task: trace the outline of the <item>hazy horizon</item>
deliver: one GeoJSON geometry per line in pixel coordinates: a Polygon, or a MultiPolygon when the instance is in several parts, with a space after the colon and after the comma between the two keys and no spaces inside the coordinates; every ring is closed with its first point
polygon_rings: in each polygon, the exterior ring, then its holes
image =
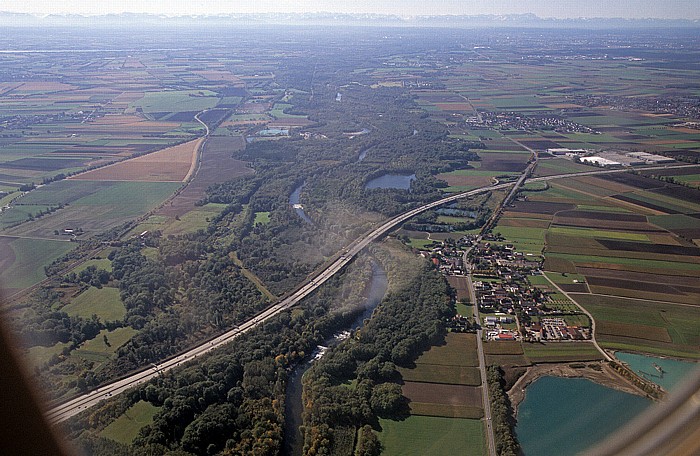
{"type": "Polygon", "coordinates": [[[700,19],[700,0],[676,0],[660,3],[652,0],[622,0],[612,3],[605,0],[592,0],[588,2],[565,0],[554,2],[542,0],[496,0],[488,2],[465,0],[443,0],[429,3],[416,0],[358,0],[352,3],[329,0],[308,1],[298,0],[245,0],[233,2],[223,2],[219,0],[201,0],[197,2],[156,0],[148,1],[133,0],[92,2],[69,0],[55,0],[50,3],[40,0],[17,1],[9,0],[0,5],[0,12],[26,13],[38,16],[57,14],[75,14],[87,16],[127,13],[155,14],[169,16],[274,13],[352,13],[387,14],[403,16],[438,15],[487,15],[534,14],[542,18],[568,19],[573,18],[680,19],[700,19]]]}

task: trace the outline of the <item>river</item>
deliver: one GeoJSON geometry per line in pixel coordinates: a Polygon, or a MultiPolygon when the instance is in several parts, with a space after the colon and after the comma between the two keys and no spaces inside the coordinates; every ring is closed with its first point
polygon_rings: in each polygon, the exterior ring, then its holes
{"type": "Polygon", "coordinates": [[[517,437],[526,456],[571,455],[578,453],[597,443],[638,415],[651,404],[651,400],[603,386],[583,378],[565,378],[548,376],[538,379],[527,387],[525,399],[518,407],[518,416],[516,429],[517,437]]]}
{"type": "Polygon", "coordinates": [[[313,221],[305,214],[303,207],[300,203],[300,195],[304,185],[303,183],[297,187],[291,194],[289,198],[289,203],[294,209],[297,214],[306,222],[313,225],[313,221]]]}
{"type": "MultiPolygon", "coordinates": [[[[303,436],[298,428],[303,424],[302,417],[303,408],[302,399],[302,376],[311,366],[314,359],[313,355],[294,369],[289,378],[286,389],[285,414],[284,449],[283,454],[287,456],[301,456],[303,448],[303,436]]],[[[367,299],[365,303],[365,307],[361,314],[351,323],[337,332],[334,336],[324,341],[323,345],[318,347],[315,353],[323,352],[346,338],[347,331],[351,331],[363,325],[364,320],[370,317],[373,311],[383,298],[388,288],[388,282],[386,273],[379,264],[372,262],[372,274],[366,292],[367,299]]]]}

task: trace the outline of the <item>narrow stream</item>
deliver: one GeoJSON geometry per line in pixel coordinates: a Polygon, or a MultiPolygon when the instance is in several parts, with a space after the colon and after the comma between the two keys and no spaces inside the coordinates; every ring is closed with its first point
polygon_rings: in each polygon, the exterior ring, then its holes
{"type": "Polygon", "coordinates": [[[351,323],[337,332],[334,336],[324,341],[323,345],[317,347],[316,351],[305,361],[297,366],[292,372],[287,383],[285,407],[284,456],[301,456],[303,448],[303,436],[298,428],[303,424],[302,419],[303,406],[302,401],[302,376],[311,366],[315,355],[323,352],[327,349],[336,345],[347,337],[347,332],[362,326],[365,319],[369,318],[374,310],[384,297],[387,290],[388,284],[386,273],[380,265],[372,262],[372,274],[367,291],[367,298],[364,311],[351,323]]]}
{"type": "Polygon", "coordinates": [[[289,203],[294,209],[297,214],[306,222],[313,225],[312,220],[306,215],[302,206],[300,203],[300,195],[304,185],[303,183],[295,189],[291,194],[289,198],[289,203]]]}

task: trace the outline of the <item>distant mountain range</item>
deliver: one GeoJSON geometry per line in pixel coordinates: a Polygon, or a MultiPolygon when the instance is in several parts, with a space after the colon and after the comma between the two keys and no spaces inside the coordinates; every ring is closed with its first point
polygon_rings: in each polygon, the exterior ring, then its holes
{"type": "Polygon", "coordinates": [[[48,15],[42,17],[20,13],[0,12],[0,27],[62,27],[71,26],[94,27],[121,27],[131,25],[176,26],[216,25],[225,26],[238,25],[242,26],[274,24],[329,26],[333,25],[358,26],[435,27],[474,28],[578,28],[601,29],[638,28],[700,28],[700,20],[673,19],[576,18],[566,19],[542,18],[532,14],[496,15],[472,15],[403,16],[376,14],[309,13],[228,14],[224,15],[175,16],[126,13],[95,16],[69,15],[48,15]]]}

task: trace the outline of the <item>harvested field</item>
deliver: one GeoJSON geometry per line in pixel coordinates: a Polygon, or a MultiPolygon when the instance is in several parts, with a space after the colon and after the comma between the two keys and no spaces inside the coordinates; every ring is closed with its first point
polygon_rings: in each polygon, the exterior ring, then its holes
{"type": "Polygon", "coordinates": [[[411,402],[409,405],[411,415],[418,416],[443,417],[450,418],[460,418],[479,419],[483,417],[483,408],[479,407],[439,404],[416,402],[411,402]]]}
{"type": "Polygon", "coordinates": [[[458,385],[479,386],[481,381],[478,367],[451,366],[417,363],[416,367],[408,369],[404,368],[398,369],[404,381],[431,383],[452,384],[458,385]]]}
{"type": "Polygon", "coordinates": [[[447,278],[448,282],[456,291],[457,295],[456,297],[458,301],[469,301],[470,297],[467,286],[467,281],[465,277],[449,276],[447,278]]]}
{"type": "Polygon", "coordinates": [[[519,355],[523,354],[523,348],[521,342],[503,341],[488,341],[483,344],[485,354],[490,355],[519,355]]]}
{"type": "Polygon", "coordinates": [[[540,219],[516,218],[512,218],[500,217],[498,224],[502,226],[518,227],[529,228],[534,228],[547,229],[551,223],[549,221],[540,219]]]}
{"type": "Polygon", "coordinates": [[[446,182],[450,187],[471,187],[475,188],[488,185],[493,182],[493,178],[488,176],[474,176],[466,175],[444,174],[437,174],[435,177],[446,182]]]}
{"type": "Polygon", "coordinates": [[[577,283],[575,284],[559,284],[559,287],[564,291],[568,293],[569,292],[573,292],[586,293],[589,291],[588,287],[586,283],[577,283]]]}
{"type": "Polygon", "coordinates": [[[479,156],[482,157],[481,161],[481,165],[479,169],[484,170],[504,172],[521,172],[526,168],[529,155],[523,154],[501,153],[496,153],[484,151],[479,151],[479,156]]]}
{"type": "Polygon", "coordinates": [[[664,183],[657,180],[638,175],[627,173],[617,173],[606,175],[603,179],[639,189],[650,189],[663,187],[664,183]]]}
{"type": "Polygon", "coordinates": [[[578,210],[572,210],[570,211],[562,211],[557,213],[555,217],[556,224],[561,219],[590,219],[611,221],[647,223],[646,217],[638,214],[609,212],[578,210]]]}
{"type": "Polygon", "coordinates": [[[672,286],[683,286],[688,287],[697,286],[698,282],[697,277],[657,274],[653,274],[626,270],[612,269],[608,269],[599,264],[597,267],[579,267],[579,272],[587,277],[595,276],[615,279],[631,280],[643,282],[666,284],[672,286]]]}
{"type": "Polygon", "coordinates": [[[560,362],[579,361],[586,361],[603,359],[602,355],[591,342],[542,342],[540,343],[532,343],[522,344],[526,357],[533,363],[560,362]]]}
{"type": "Polygon", "coordinates": [[[509,212],[518,212],[537,213],[550,215],[554,215],[561,211],[569,211],[575,209],[575,204],[553,202],[537,201],[517,201],[514,207],[509,208],[509,212]]]}
{"type": "Polygon", "coordinates": [[[606,321],[601,321],[596,328],[597,335],[610,335],[615,336],[650,340],[671,343],[672,340],[666,329],[662,327],[606,321]]]}
{"type": "Polygon", "coordinates": [[[185,180],[195,165],[196,159],[196,153],[203,139],[198,139],[146,155],[121,162],[75,176],[70,179],[81,180],[114,181],[170,182],[180,182],[185,180]]]}
{"type": "Polygon", "coordinates": [[[478,365],[478,361],[476,345],[476,337],[474,334],[460,333],[448,333],[446,336],[446,341],[445,345],[431,347],[428,351],[423,353],[419,358],[418,362],[425,364],[472,367],[478,365]]]}
{"type": "Polygon", "coordinates": [[[489,365],[497,365],[510,367],[517,366],[527,366],[531,364],[529,360],[522,354],[520,355],[486,355],[486,363],[489,365]]]}
{"type": "Polygon", "coordinates": [[[653,253],[684,256],[700,256],[700,247],[694,247],[677,245],[655,244],[607,239],[598,239],[598,242],[608,249],[635,252],[653,253]]]}
{"type": "Polygon", "coordinates": [[[510,219],[517,218],[531,219],[544,220],[550,221],[553,219],[553,215],[549,214],[545,214],[534,212],[528,212],[522,211],[514,212],[516,211],[505,210],[503,214],[502,218],[506,218],[510,219]]]}
{"type": "Polygon", "coordinates": [[[402,393],[412,402],[426,403],[455,406],[482,407],[482,397],[480,388],[471,386],[429,383],[419,382],[405,382],[402,386],[402,393]]]}

